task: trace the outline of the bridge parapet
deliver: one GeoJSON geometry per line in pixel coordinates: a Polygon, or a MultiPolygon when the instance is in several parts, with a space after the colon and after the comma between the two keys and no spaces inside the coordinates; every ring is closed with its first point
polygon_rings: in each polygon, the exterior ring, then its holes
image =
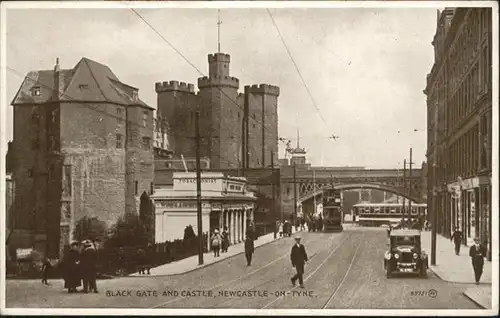
{"type": "MultiPolygon", "coordinates": [[[[350,183],[337,183],[333,185],[334,189],[345,190],[363,189],[378,190],[393,193],[411,200],[415,202],[420,203],[423,201],[419,191],[417,191],[421,188],[417,185],[412,190],[412,195],[405,194],[405,189],[402,184],[398,187],[391,185],[380,183],[372,183],[352,182],[350,183]]],[[[323,185],[317,185],[316,190],[311,189],[308,191],[300,192],[300,196],[299,201],[304,203],[322,195],[324,189],[332,189],[332,184],[325,184],[323,185]]]]}

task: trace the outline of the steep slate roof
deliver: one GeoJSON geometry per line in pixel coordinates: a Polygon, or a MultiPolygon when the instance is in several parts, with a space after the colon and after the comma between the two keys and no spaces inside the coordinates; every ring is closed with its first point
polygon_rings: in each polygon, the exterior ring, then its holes
{"type": "MultiPolygon", "coordinates": [[[[60,70],[61,78],[63,82],[60,100],[70,102],[109,102],[124,105],[139,105],[150,109],[154,109],[138,98],[134,99],[134,92],[138,93],[138,89],[120,82],[108,66],[96,62],[84,57],[77,64],[72,70],[60,70]]],[[[54,87],[55,87],[55,70],[42,70],[40,71],[32,71],[28,73],[19,90],[12,102],[11,105],[26,104],[42,104],[52,101],[54,87]],[[35,87],[40,87],[40,96],[32,96],[31,90],[35,87]]]]}

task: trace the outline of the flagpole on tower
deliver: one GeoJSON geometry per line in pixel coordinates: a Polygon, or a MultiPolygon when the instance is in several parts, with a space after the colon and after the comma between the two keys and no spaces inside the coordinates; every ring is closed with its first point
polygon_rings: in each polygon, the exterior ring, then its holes
{"type": "Polygon", "coordinates": [[[222,52],[221,51],[220,48],[220,26],[222,22],[221,23],[220,16],[220,9],[218,9],[218,23],[217,21],[218,29],[218,53],[222,52]]]}

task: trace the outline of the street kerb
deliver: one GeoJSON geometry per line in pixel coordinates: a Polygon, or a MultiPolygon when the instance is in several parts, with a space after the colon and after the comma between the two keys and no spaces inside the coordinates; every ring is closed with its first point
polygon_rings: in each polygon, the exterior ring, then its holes
{"type": "MultiPolygon", "coordinates": [[[[172,274],[156,275],[132,276],[130,275],[124,276],[124,278],[136,278],[165,277],[169,277],[174,276],[181,275],[193,272],[202,268],[207,267],[211,265],[216,264],[223,261],[234,257],[244,253],[244,250],[241,251],[235,254],[228,256],[227,257],[218,259],[215,261],[201,265],[197,265],[197,267],[181,272],[172,274]]],[[[262,244],[254,248],[256,249],[266,245],[284,238],[286,238],[284,235],[283,237],[279,237],[268,242],[262,244]]]]}

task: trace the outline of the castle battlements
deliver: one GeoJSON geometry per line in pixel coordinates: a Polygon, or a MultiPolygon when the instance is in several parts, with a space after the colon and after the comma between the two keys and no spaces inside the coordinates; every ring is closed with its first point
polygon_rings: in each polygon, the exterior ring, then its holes
{"type": "Polygon", "coordinates": [[[208,57],[208,61],[209,63],[220,62],[230,63],[230,55],[228,54],[220,53],[217,53],[213,54],[209,54],[208,57]]]}
{"type": "Polygon", "coordinates": [[[219,76],[207,77],[206,76],[198,78],[198,88],[200,89],[210,87],[218,86],[222,86],[234,88],[238,89],[239,87],[239,79],[234,77],[228,76],[219,76]]]}
{"type": "Polygon", "coordinates": [[[173,81],[169,81],[171,82],[159,82],[155,83],[155,89],[157,93],[163,92],[174,91],[178,91],[183,92],[190,93],[194,94],[194,84],[191,84],[183,82],[173,81]]]}
{"type": "Polygon", "coordinates": [[[248,90],[249,94],[262,94],[275,96],[279,96],[280,90],[281,89],[277,86],[267,84],[263,84],[257,85],[255,84],[251,86],[248,85],[244,87],[248,90]]]}

